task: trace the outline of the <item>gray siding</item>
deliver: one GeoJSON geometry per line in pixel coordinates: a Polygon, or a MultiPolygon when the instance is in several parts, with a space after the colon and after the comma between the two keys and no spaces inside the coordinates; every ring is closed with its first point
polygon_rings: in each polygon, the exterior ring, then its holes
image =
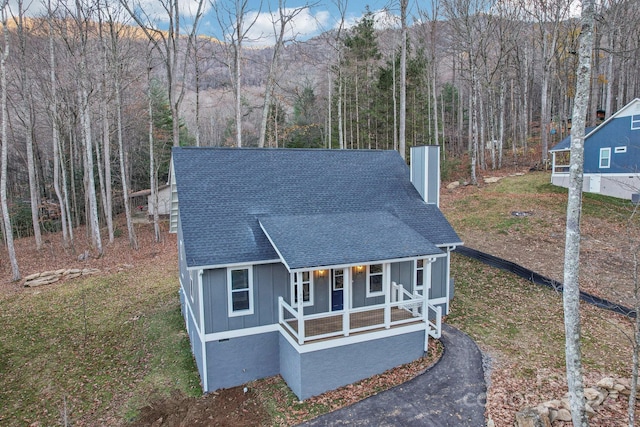
{"type": "Polygon", "coordinates": [[[253,293],[254,313],[251,315],[228,317],[227,273],[226,269],[205,270],[202,277],[203,285],[203,299],[205,318],[205,333],[212,333],[261,326],[278,323],[278,297],[287,295],[289,284],[289,274],[284,266],[279,263],[273,264],[257,265],[253,267],[253,293]]]}
{"type": "Polygon", "coordinates": [[[208,375],[208,391],[236,386],[257,379],[277,375],[280,369],[279,346],[279,332],[274,332],[210,342],[206,342],[208,375]]]}
{"type": "Polygon", "coordinates": [[[384,296],[366,298],[366,283],[367,279],[366,266],[361,272],[357,272],[355,268],[351,269],[353,287],[352,292],[352,298],[353,308],[382,304],[385,302],[384,296]]]}
{"type": "Polygon", "coordinates": [[[196,318],[195,322],[199,325],[200,323],[200,312],[198,278],[197,272],[187,270],[187,266],[183,242],[182,226],[181,224],[180,217],[178,217],[178,230],[177,234],[178,238],[179,266],[180,281],[185,290],[185,303],[189,304],[196,318]],[[193,280],[193,286],[190,286],[191,280],[193,280]]]}
{"type": "MultiPolygon", "coordinates": [[[[204,369],[202,347],[202,343],[197,333],[192,317],[188,315],[185,316],[187,329],[191,345],[192,352],[194,357],[199,374],[200,378],[203,379],[204,377],[204,369]]],[[[203,386],[202,380],[200,385],[203,386]]],[[[208,390],[202,390],[206,392],[208,390]]]]}
{"type": "Polygon", "coordinates": [[[413,292],[415,283],[414,284],[414,279],[415,261],[404,261],[406,262],[394,263],[391,266],[391,281],[401,285],[410,292],[413,292]]]}
{"type": "Polygon", "coordinates": [[[332,348],[315,352],[299,354],[282,336],[280,340],[280,373],[294,393],[303,400],[322,393],[360,380],[385,371],[392,368],[415,360],[423,355],[424,345],[424,332],[418,331],[413,333],[332,348]]]}
{"type": "Polygon", "coordinates": [[[431,265],[432,279],[431,290],[429,298],[432,299],[437,298],[446,297],[447,282],[446,278],[447,272],[447,257],[441,257],[436,259],[436,261],[431,265]]]}

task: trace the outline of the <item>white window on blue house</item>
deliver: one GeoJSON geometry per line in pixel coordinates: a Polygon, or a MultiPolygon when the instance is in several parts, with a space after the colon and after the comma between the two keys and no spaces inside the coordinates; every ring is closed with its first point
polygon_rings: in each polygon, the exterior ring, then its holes
{"type": "Polygon", "coordinates": [[[627,151],[627,146],[618,146],[614,148],[614,153],[618,154],[622,153],[626,153],[627,151]]]}
{"type": "Polygon", "coordinates": [[[304,272],[296,273],[295,272],[293,276],[294,278],[291,291],[292,293],[292,299],[294,307],[298,305],[298,286],[302,286],[302,298],[303,306],[313,306],[313,276],[312,272],[306,271],[304,272]]]}
{"type": "Polygon", "coordinates": [[[383,282],[383,264],[373,264],[367,266],[367,278],[366,297],[373,297],[380,296],[384,295],[383,282]]]}
{"type": "Polygon", "coordinates": [[[610,147],[600,148],[599,167],[600,168],[610,168],[611,158],[611,149],[610,147]]]}
{"type": "Polygon", "coordinates": [[[424,290],[424,260],[422,259],[418,259],[417,261],[416,259],[415,280],[415,290],[420,291],[424,290]]]}
{"type": "Polygon", "coordinates": [[[246,267],[232,268],[227,269],[228,308],[228,312],[230,317],[246,315],[250,315],[254,313],[253,294],[253,276],[251,266],[246,267]]]}
{"type": "Polygon", "coordinates": [[[634,130],[640,130],[640,114],[636,114],[638,115],[632,115],[631,118],[631,129],[634,130]]]}

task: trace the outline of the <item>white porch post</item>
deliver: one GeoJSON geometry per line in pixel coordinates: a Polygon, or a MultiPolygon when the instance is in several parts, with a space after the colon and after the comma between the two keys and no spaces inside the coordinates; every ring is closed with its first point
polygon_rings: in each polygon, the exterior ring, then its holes
{"type": "Polygon", "coordinates": [[[385,299],[384,318],[385,329],[390,329],[391,325],[390,287],[390,264],[386,262],[383,266],[383,281],[382,285],[385,299]]]}
{"type": "Polygon", "coordinates": [[[351,268],[343,268],[343,304],[342,329],[344,336],[349,336],[350,330],[350,321],[351,299],[351,292],[353,284],[352,281],[352,275],[351,268]]]}
{"type": "Polygon", "coordinates": [[[302,277],[302,273],[294,273],[293,277],[295,285],[297,302],[297,307],[298,335],[298,341],[300,345],[304,344],[305,337],[304,314],[303,300],[302,277]]]}
{"type": "Polygon", "coordinates": [[[428,303],[429,295],[432,283],[432,264],[435,260],[434,258],[430,258],[424,262],[423,289],[422,313],[425,324],[425,344],[424,351],[427,352],[428,350],[428,344],[430,332],[429,316],[428,303]]]}

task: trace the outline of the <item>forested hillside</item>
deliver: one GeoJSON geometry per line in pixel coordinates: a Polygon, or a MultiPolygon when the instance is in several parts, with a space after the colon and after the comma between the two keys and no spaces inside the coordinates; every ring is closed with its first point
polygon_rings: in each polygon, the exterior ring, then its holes
{"type": "MultiPolygon", "coordinates": [[[[405,54],[403,58],[403,26],[379,26],[377,15],[366,9],[358,22],[348,26],[344,15],[333,29],[309,40],[298,40],[285,29],[303,8],[286,8],[286,2],[272,2],[274,41],[268,48],[251,46],[245,32],[252,24],[242,2],[217,0],[216,15],[226,37],[221,41],[200,31],[201,8],[197,10],[188,27],[181,26],[179,1],[161,0],[168,28],[158,30],[145,12],[128,1],[45,2],[44,12],[35,15],[20,1],[3,3],[0,70],[2,97],[2,142],[3,236],[10,254],[13,236],[36,235],[36,244],[41,245],[43,231],[61,231],[67,244],[73,245],[75,227],[86,223],[96,255],[101,255],[103,242],[114,240],[113,217],[125,213],[131,245],[136,245],[126,194],[166,183],[172,145],[395,149],[407,152],[412,145],[441,144],[445,165],[462,165],[472,183],[480,170],[547,162],[547,150],[569,132],[577,59],[577,40],[581,29],[568,0],[488,1],[433,0],[426,6],[410,1],[405,54]]],[[[638,74],[640,55],[640,16],[633,0],[608,0],[599,9],[588,124],[595,124],[597,109],[607,117],[640,93],[638,74]]],[[[399,0],[391,5],[393,14],[407,6],[407,0],[399,0]]]]}

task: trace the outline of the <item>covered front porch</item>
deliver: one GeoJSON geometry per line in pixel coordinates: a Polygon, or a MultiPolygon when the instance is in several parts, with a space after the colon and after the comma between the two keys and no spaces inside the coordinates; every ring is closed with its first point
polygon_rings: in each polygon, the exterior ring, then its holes
{"type": "Polygon", "coordinates": [[[384,211],[326,214],[278,217],[268,216],[259,219],[260,226],[290,274],[290,288],[288,294],[279,298],[277,308],[281,332],[296,348],[310,344],[328,347],[341,345],[352,336],[372,333],[394,335],[401,333],[398,328],[422,331],[425,335],[424,346],[426,352],[428,336],[439,337],[441,309],[428,301],[431,285],[431,265],[438,258],[448,255],[391,213],[384,211]]]}
{"type": "MultiPolygon", "coordinates": [[[[391,282],[384,303],[353,307],[349,303],[343,309],[305,315],[303,305],[299,304],[293,307],[280,296],[278,303],[279,319],[282,334],[286,334],[294,340],[301,346],[307,344],[324,342],[326,346],[339,345],[338,341],[330,341],[361,334],[396,329],[393,334],[400,333],[397,329],[410,325],[413,332],[419,324],[420,329],[424,328],[425,338],[425,352],[428,346],[428,337],[440,338],[441,329],[442,307],[433,305],[418,291],[411,293],[406,290],[403,285],[391,282]]],[[[299,295],[297,301],[304,301],[304,295],[299,295]]]]}

